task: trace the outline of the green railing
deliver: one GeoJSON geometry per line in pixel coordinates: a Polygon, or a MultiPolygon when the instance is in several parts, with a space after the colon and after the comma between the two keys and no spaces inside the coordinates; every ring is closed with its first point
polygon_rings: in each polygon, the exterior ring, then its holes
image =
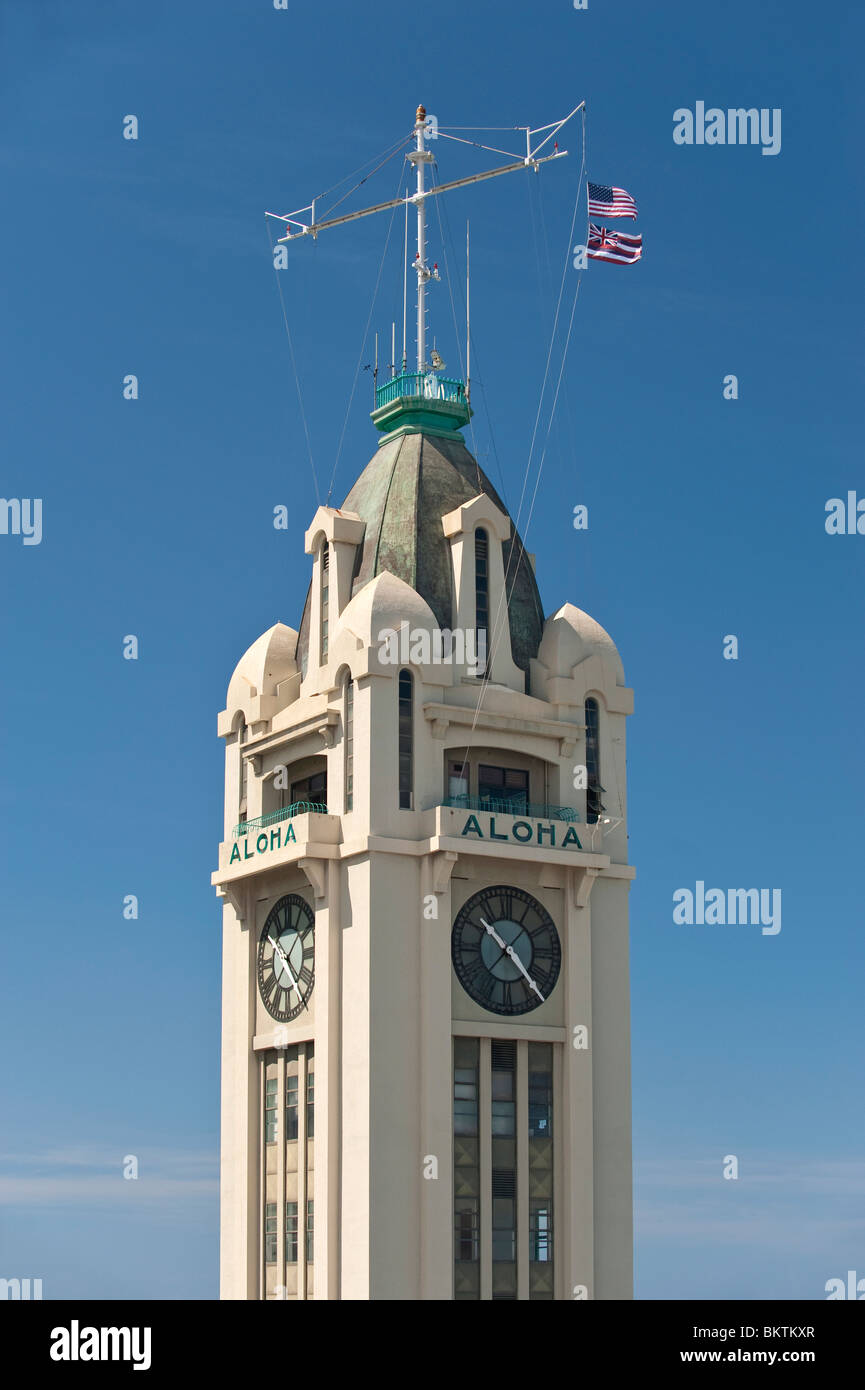
{"type": "Polygon", "coordinates": [[[506,814],[515,816],[572,822],[579,821],[579,814],[574,808],[544,803],[532,803],[520,798],[505,799],[462,795],[447,798],[440,804],[460,809],[506,814]]]}
{"type": "Polygon", "coordinates": [[[250,832],[262,829],[275,823],[290,819],[298,815],[310,813],[319,814],[330,814],[325,804],[300,801],[288,806],[254,819],[239,823],[234,829],[233,836],[237,838],[250,832]]]}
{"type": "Polygon", "coordinates": [[[459,380],[440,377],[431,373],[403,373],[387,381],[375,389],[376,409],[402,398],[419,398],[453,402],[466,405],[465,383],[459,380]]]}

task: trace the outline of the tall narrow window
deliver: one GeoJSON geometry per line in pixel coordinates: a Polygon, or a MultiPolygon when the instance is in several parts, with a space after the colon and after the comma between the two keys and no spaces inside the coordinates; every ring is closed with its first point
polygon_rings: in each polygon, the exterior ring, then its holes
{"type": "Polygon", "coordinates": [[[586,746],[587,789],[586,818],[588,823],[597,823],[604,808],[601,801],[601,795],[604,790],[600,782],[600,749],[599,726],[599,708],[597,700],[590,696],[585,702],[586,746]]]}
{"type": "Polygon", "coordinates": [[[276,1202],[266,1203],[265,1212],[265,1264],[272,1264],[276,1263],[277,1247],[277,1227],[276,1202]]]}
{"type": "Polygon", "coordinates": [[[479,1096],[479,1039],[456,1037],[454,1041],[454,1071],[453,1114],[454,1151],[454,1300],[478,1300],[480,1295],[479,1259],[480,1221],[479,1096]]]}
{"type": "Polygon", "coordinates": [[[249,765],[244,755],[244,748],[248,735],[248,727],[245,722],[241,722],[238,729],[239,769],[239,817],[241,821],[247,819],[248,793],[248,779],[249,765]]]}
{"type": "Polygon", "coordinates": [[[398,685],[398,754],[399,808],[412,809],[413,771],[413,677],[407,669],[399,672],[398,685]]]}
{"type": "Polygon", "coordinates": [[[551,1044],[528,1042],[528,1061],[529,1179],[529,1298],[533,1300],[552,1300],[554,1296],[553,1237],[553,1049],[551,1044]]]}
{"type": "Polygon", "coordinates": [[[489,545],[487,532],[480,528],[475,531],[475,561],[476,639],[477,667],[476,674],[480,677],[486,673],[489,609],[489,545]]]}
{"type": "Polygon", "coordinates": [[[298,1075],[287,1074],[286,1079],[286,1139],[290,1141],[298,1139],[298,1075]]]}
{"type": "Polygon", "coordinates": [[[328,652],[329,593],[329,546],[326,540],[322,545],[320,564],[321,586],[320,594],[321,600],[321,659],[323,663],[327,658],[328,652]]]}
{"type": "Polygon", "coordinates": [[[277,1089],[278,1083],[276,1077],[266,1080],[265,1105],[265,1142],[269,1144],[276,1141],[278,1124],[277,1111],[278,1100],[277,1089]]]}
{"type": "Polygon", "coordinates": [[[515,1300],[517,1296],[516,1183],[516,1042],[493,1039],[491,1043],[492,1161],[492,1300],[515,1300]]]}
{"type": "Polygon", "coordinates": [[[285,1232],[286,1252],[285,1257],[288,1264],[297,1263],[298,1255],[298,1202],[286,1202],[286,1227],[285,1232]]]}
{"type": "Polygon", "coordinates": [[[306,1234],[306,1259],[308,1265],[314,1262],[314,1203],[310,1199],[307,1203],[306,1234]]]}
{"type": "Polygon", "coordinates": [[[310,1064],[309,1052],[310,1046],[308,1043],[308,1066],[306,1082],[306,1115],[307,1137],[314,1138],[314,1080],[315,1074],[310,1064]]]}
{"type": "Polygon", "coordinates": [[[345,812],[353,811],[353,720],[354,688],[352,679],[349,675],[345,680],[344,709],[344,756],[345,812]]]}

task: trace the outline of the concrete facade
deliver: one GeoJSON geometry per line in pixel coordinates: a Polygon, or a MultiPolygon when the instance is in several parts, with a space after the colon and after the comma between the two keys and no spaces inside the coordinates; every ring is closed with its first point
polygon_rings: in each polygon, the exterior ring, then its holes
{"type": "Polygon", "coordinates": [[[631,1298],[632,1246],[628,895],[625,721],[633,702],[615,646],[595,621],[567,602],[549,618],[527,672],[514,662],[508,623],[495,622],[506,582],[501,550],[513,534],[510,517],[484,492],[420,519],[448,541],[453,629],[476,629],[475,532],[482,527],[490,552],[487,680],[473,674],[469,663],[434,660],[437,618],[422,593],[386,569],[359,581],[357,560],[370,522],[356,513],[320,506],[305,536],[313,567],[302,661],[298,633],[278,622],[249,648],[232,676],[218,729],[226,748],[224,836],[213,881],[223,902],[221,1298],[231,1299],[631,1298]],[[489,1010],[465,991],[451,962],[454,921],[476,893],[497,884],[523,891],[554,924],[562,952],[558,977],[543,1001],[515,1016],[489,1010]],[[282,1023],[269,1014],[258,987],[262,932],[272,909],[288,894],[303,899],[314,918],[314,985],[294,1018],[282,1023]],[[585,788],[587,699],[597,702],[602,815],[593,819],[585,788]],[[462,1040],[478,1134],[455,1138],[455,1039],[462,1040]],[[494,809],[482,789],[490,766],[528,780],[525,805],[494,809]],[[381,634],[406,626],[413,642],[406,661],[388,661],[381,634]],[[500,1198],[502,1135],[513,1142],[512,1195],[500,1198]],[[466,1152],[469,1197],[455,1238],[455,1187],[466,1152]],[[292,793],[326,785],[326,797],[292,793]]]}

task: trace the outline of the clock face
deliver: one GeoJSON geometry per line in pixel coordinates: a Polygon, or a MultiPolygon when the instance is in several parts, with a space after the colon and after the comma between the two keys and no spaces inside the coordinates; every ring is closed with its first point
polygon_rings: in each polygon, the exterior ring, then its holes
{"type": "Polygon", "coordinates": [[[550,996],[558,978],[561,962],[561,945],[554,923],[544,907],[528,893],[520,889],[503,885],[483,889],[467,901],[456,916],[452,936],[452,960],[460,983],[473,1000],[489,1011],[504,1015],[524,1014],[540,1006],[550,996]]]}
{"type": "Polygon", "coordinates": [[[260,937],[258,956],[258,975],[261,998],[269,1014],[279,1022],[287,1022],[297,1017],[306,1006],[314,984],[314,914],[307,904],[299,895],[291,894],[281,898],[270,911],[260,937]]]}

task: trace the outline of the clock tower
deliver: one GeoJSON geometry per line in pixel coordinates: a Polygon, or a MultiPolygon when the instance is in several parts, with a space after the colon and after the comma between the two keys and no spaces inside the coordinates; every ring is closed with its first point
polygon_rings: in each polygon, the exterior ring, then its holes
{"type": "MultiPolygon", "coordinates": [[[[224,832],[213,882],[223,904],[221,1191],[221,1298],[250,1300],[522,1300],[629,1299],[632,1295],[632,1235],[628,904],[625,721],[633,706],[618,651],[600,624],[566,601],[545,619],[533,568],[507,509],[461,436],[471,414],[466,385],[426,362],[419,309],[419,361],[375,389],[379,446],[340,507],[319,506],[304,536],[312,578],[297,630],[278,621],[249,647],[231,677],[219,727],[226,751],[224,832]]],[[[425,155],[417,133],[419,204],[425,155]]],[[[418,279],[433,278],[419,250],[418,279]]]]}

